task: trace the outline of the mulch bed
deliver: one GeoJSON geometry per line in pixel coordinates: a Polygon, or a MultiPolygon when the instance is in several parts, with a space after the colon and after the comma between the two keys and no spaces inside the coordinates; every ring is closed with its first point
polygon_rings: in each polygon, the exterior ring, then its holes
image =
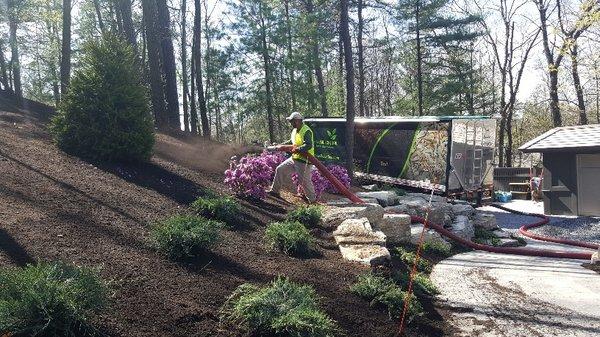
{"type": "MultiPolygon", "coordinates": [[[[238,228],[225,232],[222,242],[207,255],[184,263],[171,262],[153,250],[148,240],[150,226],[161,218],[183,211],[188,204],[209,189],[225,193],[221,175],[215,171],[197,171],[157,156],[148,164],[124,165],[95,165],[64,154],[53,145],[42,121],[30,112],[12,112],[5,106],[0,114],[0,266],[20,266],[40,260],[62,260],[85,266],[99,267],[104,278],[110,281],[114,294],[110,310],[95,318],[96,324],[108,336],[238,336],[245,333],[236,326],[222,326],[219,321],[219,309],[229,294],[243,282],[266,283],[278,275],[286,275],[295,281],[313,285],[322,298],[323,309],[337,321],[349,336],[394,336],[397,330],[397,320],[390,320],[385,312],[369,307],[368,303],[349,293],[348,288],[359,274],[369,269],[342,260],[337,250],[322,248],[322,257],[310,259],[299,259],[268,251],[262,241],[266,224],[283,217],[289,204],[272,200],[257,205],[241,200],[244,212],[238,228]]],[[[428,303],[432,321],[410,331],[411,336],[442,336],[445,327],[433,304],[428,303]]],[[[207,161],[212,153],[205,153],[197,161],[207,161]]]]}

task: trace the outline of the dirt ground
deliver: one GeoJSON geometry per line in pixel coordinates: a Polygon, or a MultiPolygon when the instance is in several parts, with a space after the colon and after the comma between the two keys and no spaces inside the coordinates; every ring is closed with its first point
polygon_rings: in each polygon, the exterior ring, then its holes
{"type": "MultiPolygon", "coordinates": [[[[157,141],[157,154],[150,163],[131,165],[95,165],[65,154],[53,145],[44,125],[51,109],[28,101],[34,112],[17,110],[5,99],[0,100],[0,266],[21,266],[39,260],[62,260],[99,268],[114,290],[111,308],[95,320],[103,333],[112,336],[236,336],[245,334],[238,328],[219,324],[219,309],[229,294],[243,282],[266,283],[278,275],[285,275],[296,281],[313,285],[321,297],[324,310],[335,319],[349,336],[394,336],[397,330],[397,321],[389,319],[385,312],[350,294],[348,289],[358,274],[368,270],[364,267],[343,261],[337,249],[325,243],[321,248],[322,258],[298,259],[267,251],[262,240],[265,224],[283,217],[289,205],[273,201],[257,204],[241,201],[244,214],[237,229],[225,231],[223,241],[206,256],[184,263],[171,262],[154,251],[148,241],[150,226],[160,219],[183,210],[189,203],[209,189],[225,193],[221,173],[230,156],[247,150],[218,145],[199,145],[196,140],[160,135],[157,141]],[[208,160],[210,156],[217,158],[213,163],[208,160]]],[[[444,324],[432,303],[428,303],[430,322],[412,329],[410,336],[446,336],[444,324]]]]}

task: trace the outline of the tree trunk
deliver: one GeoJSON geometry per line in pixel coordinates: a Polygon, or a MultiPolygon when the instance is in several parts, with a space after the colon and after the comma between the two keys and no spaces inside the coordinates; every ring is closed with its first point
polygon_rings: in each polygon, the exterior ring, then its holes
{"type": "MultiPolygon", "coordinates": [[[[190,108],[191,134],[198,134],[198,118],[196,104],[196,98],[195,94],[196,90],[195,85],[195,79],[196,73],[194,56],[191,59],[191,66],[190,79],[191,77],[190,86],[191,91],[190,104],[190,108]]],[[[194,50],[194,47],[191,48],[194,50]]]]}
{"type": "Polygon", "coordinates": [[[358,21],[357,44],[358,72],[358,76],[359,84],[358,82],[359,100],[359,116],[365,116],[365,88],[364,59],[363,36],[364,25],[363,14],[363,10],[364,0],[357,0],[358,21]]]}
{"type": "Polygon", "coordinates": [[[7,70],[7,63],[4,57],[4,47],[2,43],[2,41],[0,41],[0,81],[2,84],[2,90],[6,92],[12,92],[12,88],[9,84],[9,80],[7,70]]]}
{"type": "Polygon", "coordinates": [[[123,34],[132,47],[137,51],[137,45],[134,25],[132,17],[132,13],[131,0],[119,0],[119,10],[121,14],[122,20],[123,30],[123,34]]]}
{"type": "Polygon", "coordinates": [[[422,66],[422,52],[421,47],[420,24],[420,0],[416,0],[415,17],[416,43],[417,70],[417,83],[418,105],[418,116],[423,116],[423,89],[422,66]]]}
{"type": "Polygon", "coordinates": [[[147,49],[149,76],[148,76],[151,94],[151,99],[154,113],[155,125],[160,129],[165,129],[168,125],[168,119],[165,107],[163,81],[161,71],[161,60],[160,45],[156,31],[156,3],[152,0],[144,0],[142,3],[143,17],[145,29],[145,34],[147,49]]]}
{"type": "Polygon", "coordinates": [[[182,95],[184,118],[184,131],[189,133],[189,120],[188,99],[189,91],[188,84],[187,61],[187,48],[186,15],[186,9],[187,1],[183,0],[181,2],[181,61],[182,77],[183,97],[182,95]]]}
{"type": "Polygon", "coordinates": [[[354,73],[352,51],[350,31],[349,30],[348,4],[349,0],[341,0],[341,30],[341,37],[344,48],[344,55],[346,74],[346,168],[351,179],[353,179],[354,173],[353,155],[354,141],[354,124],[355,112],[354,103],[355,105],[354,88],[354,73]]]}
{"type": "Polygon", "coordinates": [[[163,59],[162,66],[165,83],[165,92],[166,106],[169,126],[176,130],[180,130],[180,121],[176,72],[176,66],[171,32],[170,17],[167,5],[166,0],[156,0],[157,8],[158,30],[163,59]]]}
{"type": "Polygon", "coordinates": [[[60,78],[61,76],[61,95],[63,95],[67,92],[70,80],[71,66],[71,0],[63,0],[62,26],[61,59],[60,78]]]}
{"type": "Polygon", "coordinates": [[[260,24],[261,33],[262,53],[263,62],[264,70],[265,84],[266,96],[267,118],[268,125],[269,139],[271,143],[275,142],[274,131],[273,109],[272,106],[271,80],[270,71],[270,60],[266,32],[266,27],[264,19],[263,6],[262,1],[259,6],[260,24]]]}
{"type": "Polygon", "coordinates": [[[93,0],[93,3],[96,15],[98,26],[99,29],[102,34],[105,32],[105,28],[104,23],[102,17],[101,8],[99,2],[99,0],[93,0]]]}
{"type": "Polygon", "coordinates": [[[295,69],[294,59],[293,55],[292,46],[292,41],[291,24],[289,12],[289,0],[284,0],[285,11],[286,27],[287,51],[289,79],[291,102],[292,110],[296,111],[297,107],[296,96],[295,69]]]}
{"type": "Polygon", "coordinates": [[[201,36],[201,32],[202,26],[200,0],[194,0],[195,8],[193,46],[192,51],[195,64],[196,82],[200,114],[202,127],[202,136],[208,139],[211,137],[210,126],[208,120],[206,103],[203,84],[202,73],[201,36]]]}
{"type": "Polygon", "coordinates": [[[578,47],[576,42],[572,45],[571,55],[572,75],[575,89],[577,97],[579,112],[579,121],[580,125],[584,125],[588,124],[588,120],[586,110],[583,90],[581,84],[580,78],[578,70],[578,47]]]}
{"type": "MultiPolygon", "coordinates": [[[[23,97],[21,79],[19,54],[17,38],[17,18],[13,17],[14,13],[9,16],[9,36],[11,51],[11,67],[13,88],[16,98],[18,104],[22,104],[23,97]]],[[[11,8],[13,3],[13,2],[8,3],[11,8]]]]}
{"type": "MultiPolygon", "coordinates": [[[[205,13],[204,18],[204,26],[205,28],[204,33],[206,44],[206,49],[204,55],[205,63],[205,79],[206,79],[204,91],[205,91],[204,97],[206,102],[208,123],[211,130],[213,125],[217,128],[217,121],[213,121],[213,116],[211,106],[211,89],[212,85],[211,81],[212,73],[210,56],[211,50],[211,41],[208,12],[208,7],[207,0],[204,0],[203,4],[204,4],[205,13]]],[[[218,130],[214,130],[216,131],[215,136],[218,136],[218,130]]],[[[219,104],[216,101],[215,104],[219,104]]]]}
{"type": "Polygon", "coordinates": [[[550,80],[549,84],[550,102],[550,109],[553,120],[554,127],[558,127],[562,126],[562,120],[559,106],[558,85],[558,71],[555,69],[551,69],[549,72],[549,76],[550,80]]]}

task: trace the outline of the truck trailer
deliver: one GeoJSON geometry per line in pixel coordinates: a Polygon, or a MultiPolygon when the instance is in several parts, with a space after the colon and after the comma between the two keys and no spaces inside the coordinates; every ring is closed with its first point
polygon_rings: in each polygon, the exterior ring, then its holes
{"type": "MultiPolygon", "coordinates": [[[[496,120],[485,116],[430,116],[417,118],[395,117],[371,118],[355,118],[354,145],[354,165],[356,177],[366,180],[396,185],[413,190],[431,191],[451,198],[475,200],[479,203],[491,198],[493,190],[493,166],[495,152],[496,120]]],[[[346,120],[342,118],[309,118],[304,121],[314,130],[316,157],[323,162],[344,165],[346,161],[346,120]]]]}

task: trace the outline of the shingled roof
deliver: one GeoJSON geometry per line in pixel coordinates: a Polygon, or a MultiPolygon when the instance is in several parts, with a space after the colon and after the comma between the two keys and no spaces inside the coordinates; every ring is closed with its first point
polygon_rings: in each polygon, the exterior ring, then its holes
{"type": "Polygon", "coordinates": [[[571,126],[554,128],[522,145],[519,149],[524,152],[543,152],[566,151],[576,151],[581,150],[585,151],[596,150],[600,151],[600,124],[591,124],[593,125],[571,126]]]}

